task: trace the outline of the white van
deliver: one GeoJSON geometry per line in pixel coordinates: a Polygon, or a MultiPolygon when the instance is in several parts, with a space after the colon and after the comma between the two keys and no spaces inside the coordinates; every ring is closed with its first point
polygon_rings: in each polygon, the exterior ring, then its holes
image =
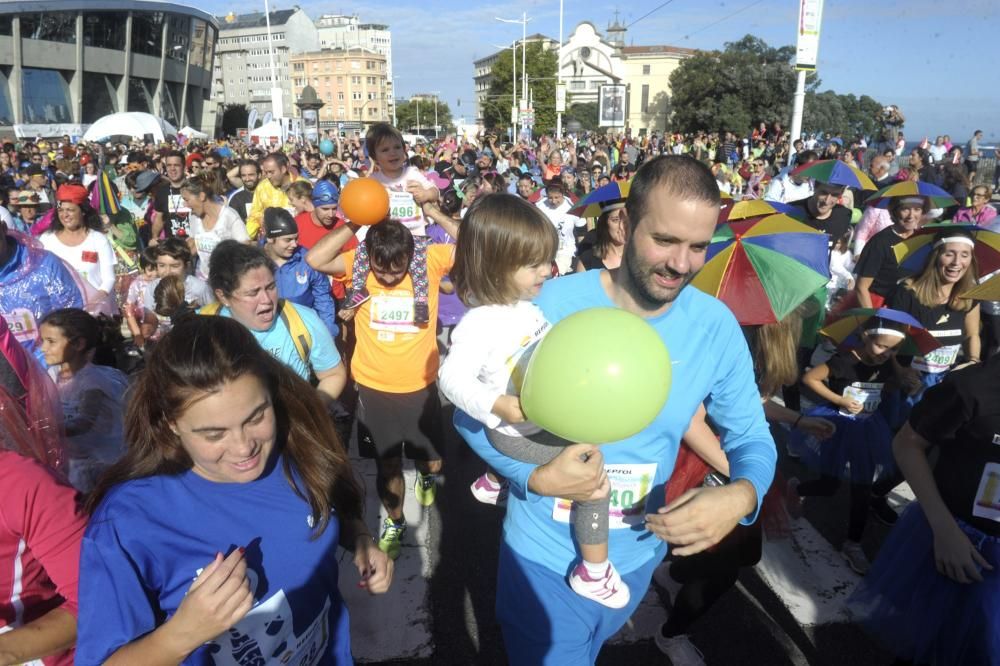
{"type": "Polygon", "coordinates": [[[411,134],[402,134],[403,138],[407,145],[412,146],[423,144],[427,144],[427,138],[421,135],[411,134]]]}

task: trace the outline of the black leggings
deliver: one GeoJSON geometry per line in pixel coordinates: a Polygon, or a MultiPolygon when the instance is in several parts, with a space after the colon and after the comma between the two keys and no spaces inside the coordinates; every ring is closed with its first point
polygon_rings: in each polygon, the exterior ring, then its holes
{"type": "MultiPolygon", "coordinates": [[[[856,542],[861,540],[867,520],[872,488],[871,484],[850,484],[850,504],[847,539],[856,542]]],[[[824,475],[818,479],[802,482],[798,487],[799,496],[832,496],[840,487],[841,481],[835,477],[824,475]]]]}
{"type": "Polygon", "coordinates": [[[712,550],[685,557],[674,557],[670,566],[670,574],[673,579],[683,584],[675,599],[668,619],[662,628],[662,635],[669,638],[687,633],[690,626],[710,609],[715,602],[736,583],[740,567],[754,565],[760,560],[762,549],[761,529],[759,523],[749,526],[739,525],[712,550]]]}

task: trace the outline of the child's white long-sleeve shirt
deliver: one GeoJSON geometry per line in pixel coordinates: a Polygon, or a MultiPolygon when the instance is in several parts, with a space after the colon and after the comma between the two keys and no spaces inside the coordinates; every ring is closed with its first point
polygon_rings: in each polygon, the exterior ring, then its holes
{"type": "Polygon", "coordinates": [[[439,373],[440,388],[452,403],[488,427],[511,436],[522,436],[537,433],[541,429],[532,423],[508,424],[492,413],[493,405],[501,395],[519,395],[530,354],[550,327],[539,308],[529,301],[520,301],[510,306],[496,305],[475,307],[467,312],[452,333],[452,344],[439,373]]]}

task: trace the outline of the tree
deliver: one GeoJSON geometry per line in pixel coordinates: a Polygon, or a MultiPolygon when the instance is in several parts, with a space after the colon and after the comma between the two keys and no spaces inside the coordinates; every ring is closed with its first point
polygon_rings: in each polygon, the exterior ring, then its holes
{"type": "Polygon", "coordinates": [[[563,116],[563,126],[566,127],[569,122],[574,120],[580,123],[582,130],[587,131],[599,131],[599,110],[597,102],[588,102],[586,103],[577,103],[569,106],[566,112],[563,116]]]}
{"type": "MultiPolygon", "coordinates": [[[[540,42],[528,43],[525,56],[528,81],[528,87],[532,94],[535,114],[534,129],[538,132],[551,132],[556,125],[555,96],[557,69],[557,54],[555,50],[545,49],[540,42]]],[[[482,110],[485,127],[493,129],[501,129],[510,126],[511,110],[514,101],[512,93],[512,50],[505,50],[493,65],[490,89],[482,110]]],[[[518,74],[518,86],[520,87],[522,73],[519,47],[518,74]]],[[[520,88],[516,91],[520,97],[520,88]]]]}
{"type": "MultiPolygon", "coordinates": [[[[429,135],[433,136],[435,121],[435,98],[419,98],[412,100],[398,102],[396,106],[396,118],[397,126],[403,133],[413,133],[429,135]],[[418,108],[419,110],[419,127],[418,124],[418,108]]],[[[443,134],[454,131],[454,125],[450,108],[446,102],[438,99],[436,103],[437,107],[437,123],[440,128],[439,133],[443,134]]]]}
{"type": "MultiPolygon", "coordinates": [[[[684,60],[670,76],[672,113],[671,124],[673,129],[686,132],[704,130],[746,133],[754,123],[776,121],[787,127],[790,121],[796,77],[791,63],[796,51],[792,46],[772,47],[758,37],[747,35],[739,41],[725,44],[723,51],[704,51],[684,60]]],[[[812,91],[818,84],[818,80],[812,73],[807,79],[807,88],[812,91]]]]}
{"type": "Polygon", "coordinates": [[[846,138],[865,137],[872,139],[877,139],[883,127],[879,119],[883,108],[882,104],[869,96],[863,95],[859,98],[852,94],[838,94],[830,89],[819,93],[807,92],[803,117],[803,131],[813,133],[828,133],[846,138]]]}
{"type": "Polygon", "coordinates": [[[223,136],[232,136],[236,135],[238,128],[247,128],[248,116],[249,112],[246,106],[242,104],[226,104],[223,108],[222,119],[221,123],[223,136]]]}

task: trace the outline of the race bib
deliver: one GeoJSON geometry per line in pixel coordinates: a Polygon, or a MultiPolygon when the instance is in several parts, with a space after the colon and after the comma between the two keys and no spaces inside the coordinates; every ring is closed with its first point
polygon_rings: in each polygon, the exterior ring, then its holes
{"type": "MultiPolygon", "coordinates": [[[[643,523],[647,498],[653,484],[657,467],[657,463],[639,463],[635,464],[606,464],[605,468],[611,488],[609,498],[609,529],[625,529],[643,523]]],[[[561,498],[555,498],[552,517],[556,521],[566,523],[571,521],[575,508],[572,501],[561,498]]]]}
{"type": "Polygon", "coordinates": [[[195,238],[196,246],[199,252],[209,256],[217,245],[221,242],[220,239],[213,235],[202,235],[195,238]]]}
{"type": "Polygon", "coordinates": [[[1000,463],[987,463],[984,468],[975,497],[972,514],[977,517],[1000,522],[1000,463]]]}
{"type": "Polygon", "coordinates": [[[862,412],[855,415],[844,409],[839,410],[841,414],[847,416],[863,417],[870,415],[876,411],[880,405],[882,392],[884,388],[884,383],[878,382],[855,382],[843,389],[843,397],[861,402],[863,406],[862,412]]]}
{"type": "Polygon", "coordinates": [[[928,373],[937,374],[947,371],[955,362],[962,346],[959,344],[940,347],[921,357],[915,357],[911,363],[911,367],[917,370],[928,373]]]}
{"type": "Polygon", "coordinates": [[[409,192],[389,191],[390,207],[389,218],[395,220],[411,220],[420,217],[420,209],[413,197],[409,192]]]}
{"type": "Polygon", "coordinates": [[[36,321],[31,311],[23,308],[16,308],[10,312],[0,312],[0,314],[6,321],[10,330],[18,342],[23,344],[32,342],[38,339],[38,329],[36,321]]]}
{"type": "Polygon", "coordinates": [[[414,300],[412,295],[399,296],[381,295],[370,298],[370,326],[373,330],[391,333],[416,333],[421,330],[414,324],[414,300]]]}

